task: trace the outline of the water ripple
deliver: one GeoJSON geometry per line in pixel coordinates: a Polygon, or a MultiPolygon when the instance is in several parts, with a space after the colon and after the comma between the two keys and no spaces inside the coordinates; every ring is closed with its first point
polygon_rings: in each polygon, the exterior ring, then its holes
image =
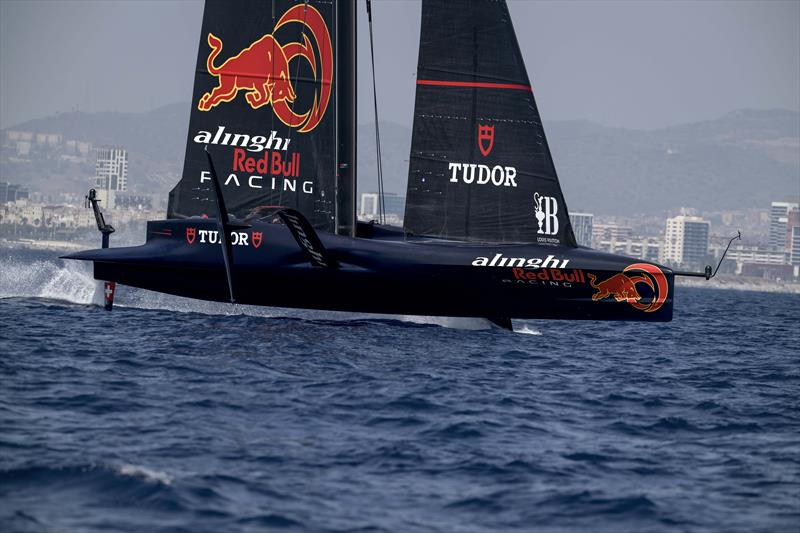
{"type": "Polygon", "coordinates": [[[91,306],[94,288],[89,271],[44,257],[0,259],[0,323],[0,360],[0,531],[252,531],[275,530],[350,531],[640,531],[792,531],[800,521],[796,497],[800,489],[800,411],[797,407],[798,347],[798,296],[679,288],[675,320],[668,324],[514,321],[527,336],[480,328],[478,322],[416,319],[416,324],[396,319],[201,303],[120,287],[118,308],[110,314],[91,306]],[[748,324],[731,338],[729,323],[748,324]]]}

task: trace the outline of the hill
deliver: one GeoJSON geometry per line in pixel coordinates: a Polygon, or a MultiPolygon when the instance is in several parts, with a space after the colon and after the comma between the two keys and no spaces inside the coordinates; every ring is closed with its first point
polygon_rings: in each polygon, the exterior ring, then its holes
{"type": "MultiPolygon", "coordinates": [[[[799,194],[800,188],[800,113],[786,110],[739,110],[717,119],[654,130],[634,130],[608,127],[585,121],[553,121],[544,124],[570,209],[606,214],[626,215],[672,209],[680,206],[695,207],[708,211],[768,206],[773,199],[799,194]]],[[[130,154],[130,182],[134,191],[164,194],[172,187],[182,167],[189,110],[188,104],[173,104],[145,113],[66,113],[17,125],[11,130],[61,134],[66,138],[101,144],[126,145],[130,154]]],[[[94,170],[90,163],[72,165],[42,157],[28,163],[17,161],[5,146],[0,158],[0,180],[27,183],[32,189],[47,192],[82,192],[94,170]]],[[[395,123],[381,123],[383,166],[387,191],[404,194],[410,143],[410,128],[395,123]]],[[[362,123],[359,127],[359,190],[376,191],[374,126],[362,123]]]]}

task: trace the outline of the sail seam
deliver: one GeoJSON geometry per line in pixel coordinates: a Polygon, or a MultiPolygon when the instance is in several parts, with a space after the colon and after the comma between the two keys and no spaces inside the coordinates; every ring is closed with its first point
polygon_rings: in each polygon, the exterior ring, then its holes
{"type": "MultiPolygon", "coordinates": [[[[479,117],[474,117],[478,120],[507,123],[530,124],[538,125],[541,124],[537,121],[517,119],[507,119],[492,117],[481,116],[479,117]]],[[[420,113],[417,116],[424,118],[455,120],[471,120],[471,117],[446,115],[440,115],[420,113]]]]}
{"type": "Polygon", "coordinates": [[[497,89],[505,89],[520,90],[532,92],[532,87],[527,85],[517,84],[494,83],[484,82],[471,82],[451,81],[429,80],[417,80],[416,85],[422,85],[452,87],[482,88],[497,89]]]}

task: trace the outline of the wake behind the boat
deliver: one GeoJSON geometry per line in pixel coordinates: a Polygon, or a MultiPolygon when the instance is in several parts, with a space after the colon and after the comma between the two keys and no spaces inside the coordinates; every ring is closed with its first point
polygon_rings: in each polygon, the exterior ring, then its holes
{"type": "MultiPolygon", "coordinates": [[[[148,310],[160,310],[211,315],[243,315],[267,318],[284,318],[314,321],[340,321],[344,322],[363,321],[432,325],[463,330],[484,330],[496,328],[487,319],[459,317],[435,317],[404,315],[386,315],[290,309],[210,302],[121,286],[117,290],[115,306],[148,310]]],[[[80,262],[38,258],[31,260],[15,254],[0,260],[0,299],[12,298],[37,299],[81,305],[103,305],[103,283],[93,279],[91,265],[80,262]]],[[[539,332],[524,325],[520,333],[539,332]]]]}
{"type": "Polygon", "coordinates": [[[94,280],[90,268],[74,262],[56,261],[38,259],[30,261],[12,256],[0,259],[0,298],[41,298],[77,304],[85,304],[100,303],[95,300],[97,292],[97,286],[103,284],[94,280]]]}

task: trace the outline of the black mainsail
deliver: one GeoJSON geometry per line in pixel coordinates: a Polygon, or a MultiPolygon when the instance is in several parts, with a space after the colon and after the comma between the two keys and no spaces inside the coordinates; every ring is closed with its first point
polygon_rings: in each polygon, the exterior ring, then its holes
{"type": "Polygon", "coordinates": [[[542,243],[575,246],[567,209],[505,0],[423,0],[414,120],[404,228],[408,233],[459,240],[501,243],[542,243]]]}
{"type": "Polygon", "coordinates": [[[208,0],[205,6],[192,101],[192,107],[182,180],[170,192],[167,218],[214,215],[215,203],[204,146],[208,145],[218,170],[226,205],[231,214],[241,218],[258,212],[261,207],[283,206],[292,208],[304,214],[317,229],[333,232],[335,228],[336,140],[334,66],[336,31],[334,2],[320,0],[299,1],[275,0],[269,4],[259,0],[208,0]]]}

